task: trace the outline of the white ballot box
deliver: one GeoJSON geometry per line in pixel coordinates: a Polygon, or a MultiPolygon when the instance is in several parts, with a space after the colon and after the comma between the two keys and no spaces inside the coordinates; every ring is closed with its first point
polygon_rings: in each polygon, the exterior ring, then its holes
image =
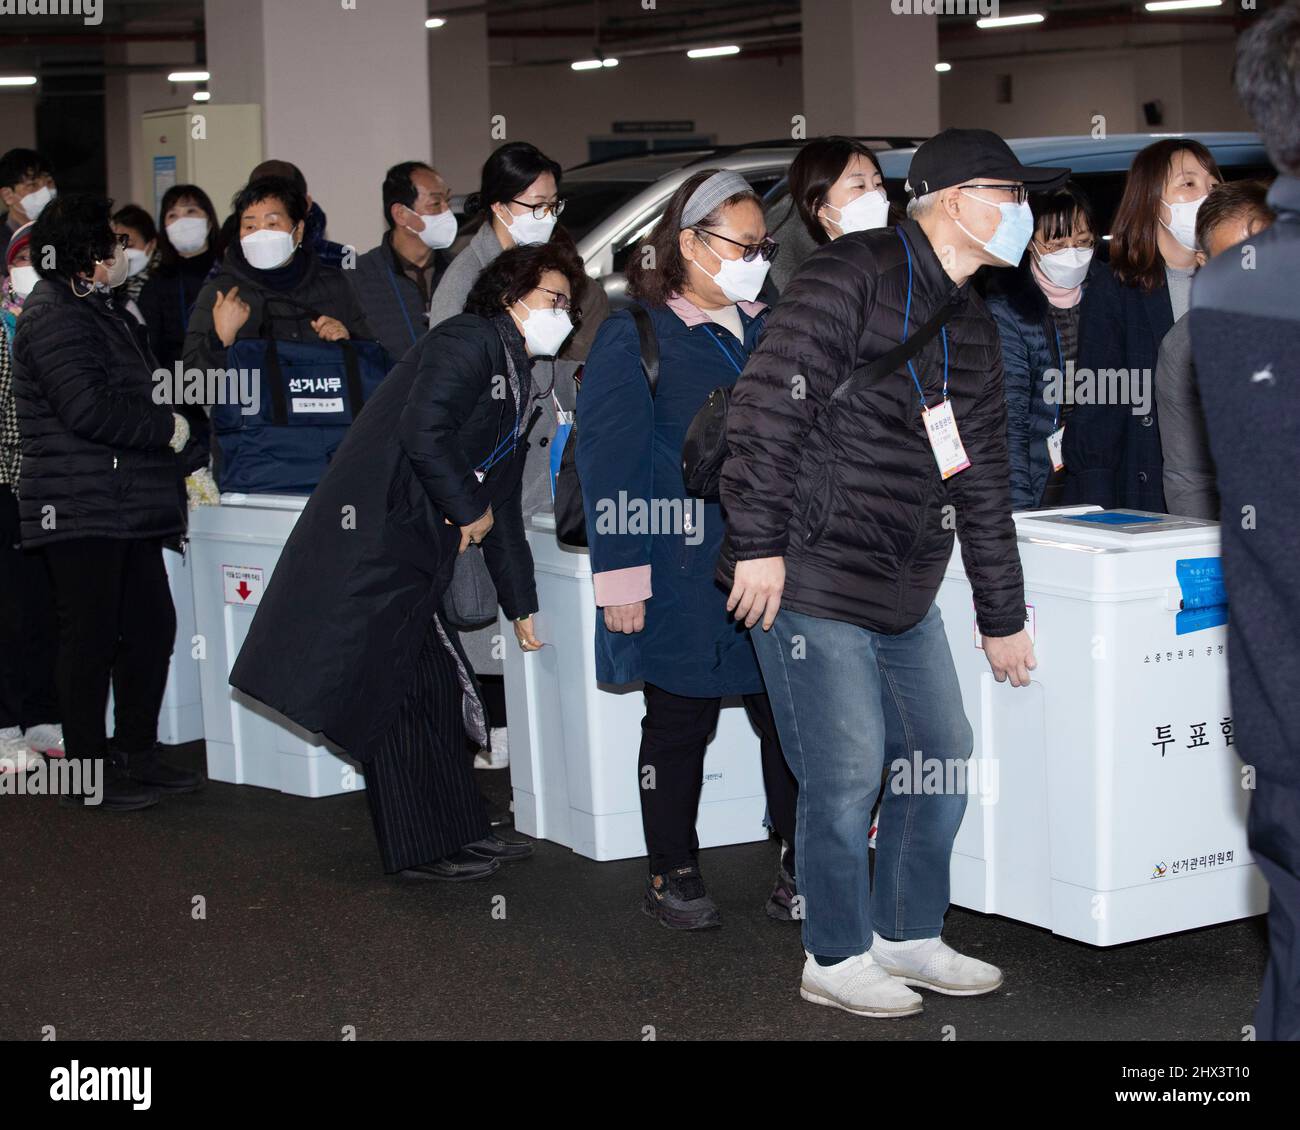
{"type": "Polygon", "coordinates": [[[1225,610],[1219,565],[1218,523],[1154,514],[1080,507],[1015,515],[1030,630],[1038,664],[1027,689],[996,683],[986,662],[958,545],[938,597],[975,739],[967,810],[953,849],[952,903],[1030,923],[1077,940],[1107,946],[1264,913],[1267,889],[1247,849],[1246,815],[1250,798],[1235,745],[1227,682],[1225,610]]]}
{"type": "Polygon", "coordinates": [[[260,600],[285,543],[308,498],[297,495],[251,495],[223,493],[220,507],[201,507],[192,512],[190,531],[196,629],[206,650],[200,669],[208,774],[213,780],[262,786],[301,796],[320,797],[364,788],[359,768],[336,755],[321,739],[228,685],[229,675],[260,600]]]}
{"type": "MultiPolygon", "coordinates": [[[[202,739],[204,735],[199,662],[195,655],[195,614],[191,564],[187,554],[164,547],[163,557],[176,616],[177,629],[158,721],[158,741],[170,746],[202,739]]],[[[110,688],[107,710],[107,734],[111,736],[115,733],[114,699],[110,688]]]]}
{"type": "MultiPolygon", "coordinates": [[[[562,547],[555,538],[553,514],[543,512],[529,521],[528,538],[535,564],[538,597],[537,634],[545,647],[528,655],[519,650],[510,623],[501,619],[515,826],[523,833],[562,844],[591,859],[610,860],[645,855],[637,769],[644,701],[640,688],[609,688],[596,683],[594,642],[597,612],[587,551],[562,547]]],[[[696,829],[701,848],[762,840],[768,835],[763,823],[765,800],[758,738],[738,701],[726,700],[706,758],[696,829]]]]}

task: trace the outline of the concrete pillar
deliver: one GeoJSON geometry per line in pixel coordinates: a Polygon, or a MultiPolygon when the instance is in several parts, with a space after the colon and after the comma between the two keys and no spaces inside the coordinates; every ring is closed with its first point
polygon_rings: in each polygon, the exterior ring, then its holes
{"type": "Polygon", "coordinates": [[[262,106],[265,157],[291,161],[304,172],[312,196],[327,213],[329,238],[366,250],[378,242],[385,228],[380,190],[385,170],[398,161],[427,158],[431,130],[425,0],[294,0],[204,0],[208,66],[213,103],[258,103],[262,106]]]}
{"type": "MultiPolygon", "coordinates": [[[[482,164],[500,141],[492,138],[491,115],[495,112],[490,101],[487,30],[485,14],[457,15],[454,10],[447,13],[445,26],[428,32],[428,57],[432,128],[431,163],[439,170],[456,196],[477,191],[482,164]]],[[[523,139],[506,120],[506,141],[523,139]]]]}
{"type": "Polygon", "coordinates": [[[909,14],[910,5],[887,0],[803,0],[803,91],[808,137],[825,134],[929,136],[939,130],[939,77],[933,68],[938,59],[937,20],[932,16],[909,14]]]}
{"type": "Polygon", "coordinates": [[[197,85],[172,85],[165,76],[172,70],[195,70],[195,45],[181,42],[133,42],[105,45],[105,62],[111,64],[157,64],[161,68],[155,73],[110,74],[105,80],[105,128],[107,191],[117,207],[132,202],[151,210],[153,198],[151,175],[143,154],[141,115],[147,111],[199,106],[191,100],[197,85]]]}

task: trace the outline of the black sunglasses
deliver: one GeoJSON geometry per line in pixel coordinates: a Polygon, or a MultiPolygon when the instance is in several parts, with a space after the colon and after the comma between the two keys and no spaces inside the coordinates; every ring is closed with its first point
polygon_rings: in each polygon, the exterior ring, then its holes
{"type": "Polygon", "coordinates": [[[703,228],[694,228],[696,234],[713,236],[724,241],[743,248],[742,259],[746,262],[752,262],[760,255],[764,261],[771,262],[776,256],[780,247],[779,243],[767,237],[758,244],[746,244],[703,228]]]}

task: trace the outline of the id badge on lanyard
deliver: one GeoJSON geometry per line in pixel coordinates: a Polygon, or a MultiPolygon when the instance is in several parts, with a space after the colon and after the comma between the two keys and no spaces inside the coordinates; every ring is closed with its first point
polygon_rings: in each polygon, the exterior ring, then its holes
{"type": "Polygon", "coordinates": [[[951,402],[945,398],[941,403],[933,408],[922,408],[922,416],[936,462],[942,478],[946,480],[971,466],[970,462],[961,439],[951,402]]]}
{"type": "Polygon", "coordinates": [[[1046,440],[1047,447],[1053,470],[1057,472],[1064,470],[1063,449],[1063,441],[1064,429],[1062,425],[1049,435],[1046,440]]]}

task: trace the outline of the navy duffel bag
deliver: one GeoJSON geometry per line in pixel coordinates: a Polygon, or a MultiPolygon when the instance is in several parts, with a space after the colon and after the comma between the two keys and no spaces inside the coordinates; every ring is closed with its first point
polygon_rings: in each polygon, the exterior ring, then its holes
{"type": "Polygon", "coordinates": [[[211,421],[219,447],[218,486],[225,492],[310,493],[318,483],[347,430],[388,371],[388,356],[379,342],[361,340],[325,341],[288,341],[262,337],[237,340],[227,351],[228,368],[260,373],[258,412],[246,414],[240,404],[218,404],[211,409],[211,421]]]}

